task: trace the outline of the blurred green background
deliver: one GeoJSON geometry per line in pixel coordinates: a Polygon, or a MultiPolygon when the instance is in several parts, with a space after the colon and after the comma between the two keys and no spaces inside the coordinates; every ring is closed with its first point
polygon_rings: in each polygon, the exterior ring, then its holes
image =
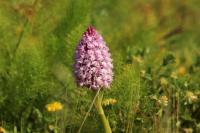
{"type": "MultiPolygon", "coordinates": [[[[74,50],[82,35],[89,25],[93,25],[106,41],[112,55],[114,67],[114,80],[112,84],[111,89],[104,92],[104,108],[114,133],[176,133],[180,132],[191,133],[200,133],[200,73],[199,69],[200,63],[200,0],[0,0],[0,130],[13,133],[73,133],[77,132],[90,105],[93,98],[93,94],[90,90],[78,88],[74,82],[73,71],[72,67],[73,63],[74,50]],[[48,105],[56,101],[62,105],[62,109],[57,111],[48,111],[48,105]]],[[[93,108],[85,123],[81,132],[88,133],[100,133],[104,132],[97,113],[93,108]]]]}

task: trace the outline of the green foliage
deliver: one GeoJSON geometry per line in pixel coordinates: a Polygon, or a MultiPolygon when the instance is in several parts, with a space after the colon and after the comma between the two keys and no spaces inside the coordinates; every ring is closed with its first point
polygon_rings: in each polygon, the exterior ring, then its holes
{"type": "Polygon", "coordinates": [[[175,63],[175,57],[172,55],[170,54],[166,56],[163,60],[163,66],[165,66],[172,63],[175,63]]]}
{"type": "MultiPolygon", "coordinates": [[[[154,1],[138,0],[108,0],[104,1],[100,0],[93,1],[89,0],[14,0],[10,1],[6,0],[1,0],[0,3],[0,117],[0,127],[5,128],[8,132],[21,133],[37,132],[60,133],[68,132],[73,133],[78,131],[85,115],[89,108],[94,97],[94,93],[87,89],[78,88],[75,83],[73,75],[73,67],[74,51],[83,33],[89,25],[95,26],[105,39],[112,55],[114,67],[114,80],[110,90],[104,91],[104,100],[113,99],[117,101],[103,106],[111,126],[113,132],[153,132],[196,132],[200,132],[200,90],[199,70],[200,59],[199,46],[200,40],[199,5],[198,0],[180,2],[171,0],[158,0],[154,1]],[[60,102],[63,106],[62,110],[53,112],[48,111],[47,104],[56,101],[60,102]]],[[[95,109],[92,108],[81,132],[85,133],[96,132],[100,133],[103,132],[102,125],[95,109]]]]}

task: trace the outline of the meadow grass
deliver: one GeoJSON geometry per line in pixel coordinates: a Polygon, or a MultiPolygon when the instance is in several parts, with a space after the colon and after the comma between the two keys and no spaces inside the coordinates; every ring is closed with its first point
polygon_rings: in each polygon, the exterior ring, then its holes
{"type": "Polygon", "coordinates": [[[94,92],[86,88],[80,88],[76,85],[73,74],[74,54],[77,44],[80,40],[83,33],[90,25],[94,26],[97,30],[104,38],[109,48],[113,59],[114,73],[113,81],[110,89],[103,92],[102,106],[109,122],[113,133],[191,133],[196,133],[200,132],[200,44],[200,0],[185,1],[177,0],[107,0],[105,1],[99,0],[11,0],[0,0],[0,132],[15,133],[76,133],[80,128],[86,114],[88,115],[80,132],[83,133],[103,133],[104,129],[95,107],[91,105],[94,98],[94,92]]]}

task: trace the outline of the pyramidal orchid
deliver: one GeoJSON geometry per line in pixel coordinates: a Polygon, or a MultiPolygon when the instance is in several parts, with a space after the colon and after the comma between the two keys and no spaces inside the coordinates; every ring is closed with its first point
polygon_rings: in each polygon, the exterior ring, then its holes
{"type": "Polygon", "coordinates": [[[106,45],[102,37],[94,28],[90,26],[83,35],[76,49],[75,54],[74,74],[75,74],[77,84],[82,87],[86,87],[90,88],[94,90],[98,90],[100,88],[109,88],[110,85],[112,81],[113,75],[112,68],[113,68],[111,56],[109,52],[109,48],[106,45]]]}
{"type": "MultiPolygon", "coordinates": [[[[102,89],[109,88],[111,83],[113,79],[113,74],[112,70],[113,68],[111,56],[109,52],[109,49],[104,41],[102,37],[94,28],[90,26],[83,34],[83,35],[76,49],[75,54],[74,73],[76,80],[77,84],[82,87],[86,87],[97,91],[96,95],[94,99],[95,103],[95,106],[103,124],[106,133],[112,133],[109,122],[106,117],[102,106],[102,100],[103,96],[102,93],[98,92],[102,89]]],[[[78,133],[80,133],[82,127],[91,109],[94,102],[93,101],[79,129],[78,133]]]]}

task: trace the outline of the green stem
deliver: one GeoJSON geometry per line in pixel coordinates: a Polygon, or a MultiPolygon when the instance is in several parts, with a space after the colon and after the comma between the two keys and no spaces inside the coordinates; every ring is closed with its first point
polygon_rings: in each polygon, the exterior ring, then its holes
{"type": "Polygon", "coordinates": [[[100,117],[104,127],[105,131],[105,133],[112,133],[112,130],[111,130],[109,122],[106,117],[104,111],[102,107],[102,99],[103,95],[100,93],[97,97],[95,102],[95,106],[100,117]]]}

